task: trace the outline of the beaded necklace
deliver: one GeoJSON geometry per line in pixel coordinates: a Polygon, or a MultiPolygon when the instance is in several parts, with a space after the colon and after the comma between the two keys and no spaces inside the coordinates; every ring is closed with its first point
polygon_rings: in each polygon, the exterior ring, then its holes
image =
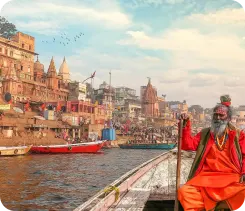
{"type": "Polygon", "coordinates": [[[222,138],[220,140],[216,134],[215,138],[215,142],[217,146],[217,148],[221,151],[223,151],[225,146],[226,141],[227,143],[228,137],[228,129],[226,128],[225,132],[222,138]]]}

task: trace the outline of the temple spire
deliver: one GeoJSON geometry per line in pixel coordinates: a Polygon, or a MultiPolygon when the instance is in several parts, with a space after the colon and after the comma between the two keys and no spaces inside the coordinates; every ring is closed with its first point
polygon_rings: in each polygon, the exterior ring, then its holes
{"type": "Polygon", "coordinates": [[[146,77],[148,78],[148,84],[151,84],[151,78],[150,77],[146,77]]]}
{"type": "Polygon", "coordinates": [[[52,74],[56,75],[56,68],[54,62],[54,58],[52,57],[48,70],[48,74],[54,73],[52,74]]]}

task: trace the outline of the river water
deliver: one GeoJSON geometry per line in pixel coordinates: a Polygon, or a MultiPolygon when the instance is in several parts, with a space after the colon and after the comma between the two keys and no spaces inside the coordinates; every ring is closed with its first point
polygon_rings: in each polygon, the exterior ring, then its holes
{"type": "Polygon", "coordinates": [[[0,198],[4,206],[11,210],[41,211],[72,210],[80,205],[100,190],[121,176],[128,171],[148,160],[164,152],[163,151],[153,150],[125,150],[117,148],[113,149],[105,149],[102,153],[96,154],[70,154],[48,155],[30,155],[18,157],[0,157],[0,198]]]}

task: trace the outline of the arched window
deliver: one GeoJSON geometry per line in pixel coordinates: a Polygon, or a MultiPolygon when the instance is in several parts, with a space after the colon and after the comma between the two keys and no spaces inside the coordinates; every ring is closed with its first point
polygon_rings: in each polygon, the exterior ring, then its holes
{"type": "Polygon", "coordinates": [[[22,89],[21,85],[18,85],[17,90],[18,95],[19,94],[22,94],[22,89]]]}

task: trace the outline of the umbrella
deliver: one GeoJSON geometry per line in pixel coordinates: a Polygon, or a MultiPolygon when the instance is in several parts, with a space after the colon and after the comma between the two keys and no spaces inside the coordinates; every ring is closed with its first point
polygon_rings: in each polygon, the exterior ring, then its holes
{"type": "Polygon", "coordinates": [[[45,118],[41,116],[34,116],[35,119],[44,120],[45,120],[45,118]]]}
{"type": "Polygon", "coordinates": [[[11,94],[8,92],[6,92],[4,96],[4,98],[6,102],[10,102],[12,98],[11,94]]]}
{"type": "Polygon", "coordinates": [[[23,110],[17,107],[13,107],[13,110],[19,113],[24,113],[23,110]]]}

